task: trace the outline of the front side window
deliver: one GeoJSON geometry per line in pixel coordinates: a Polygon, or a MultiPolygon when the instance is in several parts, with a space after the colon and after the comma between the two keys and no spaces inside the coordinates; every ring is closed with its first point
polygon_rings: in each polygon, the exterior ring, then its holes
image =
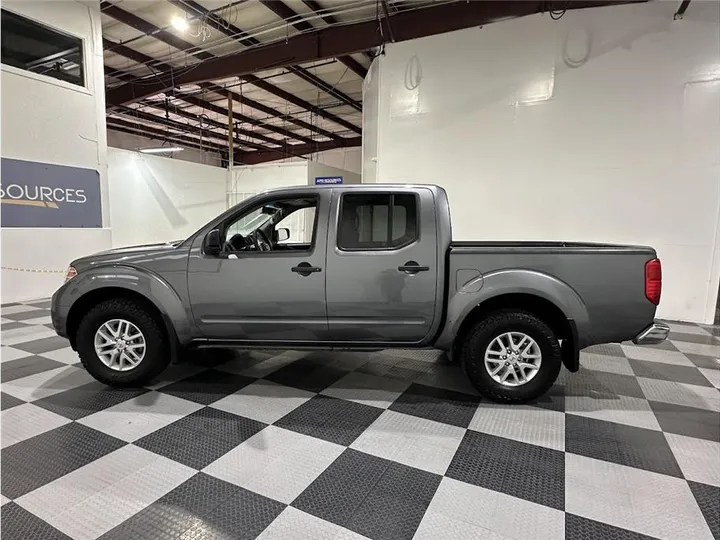
{"type": "Polygon", "coordinates": [[[338,247],[347,250],[378,250],[397,249],[413,242],[418,238],[417,217],[417,200],[414,194],[345,194],[342,199],[338,231],[338,247]]]}
{"type": "Polygon", "coordinates": [[[312,249],[313,235],[315,224],[315,212],[318,200],[314,197],[299,197],[265,202],[250,209],[226,223],[222,231],[223,251],[227,253],[248,252],[263,252],[289,250],[300,251],[312,249]]]}
{"type": "Polygon", "coordinates": [[[1,63],[27,71],[44,75],[80,86],[85,86],[85,81],[82,39],[58,31],[15,13],[1,9],[1,63]]]}

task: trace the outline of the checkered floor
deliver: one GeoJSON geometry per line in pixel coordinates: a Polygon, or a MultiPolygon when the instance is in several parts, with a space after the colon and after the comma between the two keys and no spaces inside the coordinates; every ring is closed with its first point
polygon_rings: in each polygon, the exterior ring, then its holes
{"type": "Polygon", "coordinates": [[[658,346],[605,345],[583,352],[580,373],[564,373],[552,393],[531,406],[503,406],[481,401],[458,370],[433,352],[386,351],[381,353],[207,352],[182,365],[173,366],[153,385],[144,389],[114,390],[95,382],[79,365],[75,353],[51,329],[47,302],[2,306],[2,485],[2,538],[150,539],[171,538],[434,539],[659,538],[698,540],[720,536],[720,327],[673,324],[670,340],[658,346]]]}

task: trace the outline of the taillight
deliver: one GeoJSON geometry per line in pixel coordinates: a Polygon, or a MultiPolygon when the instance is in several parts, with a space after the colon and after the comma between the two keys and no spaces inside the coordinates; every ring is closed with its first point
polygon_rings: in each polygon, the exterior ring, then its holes
{"type": "Polygon", "coordinates": [[[65,282],[69,281],[75,277],[77,276],[77,270],[72,266],[70,266],[67,271],[66,274],[65,278],[65,282]]]}
{"type": "Polygon", "coordinates": [[[662,272],[661,261],[656,258],[647,262],[645,266],[645,294],[647,299],[653,304],[658,305],[660,300],[662,287],[662,272]]]}

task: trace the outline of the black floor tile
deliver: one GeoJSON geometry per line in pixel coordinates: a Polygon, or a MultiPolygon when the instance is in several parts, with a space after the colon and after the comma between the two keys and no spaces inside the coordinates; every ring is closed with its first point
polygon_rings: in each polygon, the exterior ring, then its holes
{"type": "Polygon", "coordinates": [[[13,345],[13,348],[19,349],[26,352],[34,354],[40,354],[71,346],[68,340],[59,336],[54,336],[52,337],[44,338],[13,345]]]}
{"type": "Polygon", "coordinates": [[[687,353],[683,353],[696,367],[701,368],[720,370],[720,359],[716,357],[687,353]]]}
{"type": "Polygon", "coordinates": [[[693,343],[720,346],[720,338],[711,335],[691,334],[675,332],[671,332],[668,337],[669,340],[676,341],[690,342],[693,343]]]}
{"type": "Polygon", "coordinates": [[[50,299],[46,299],[48,300],[45,300],[34,302],[27,304],[37,308],[45,309],[49,310],[51,308],[52,300],[50,299]]]}
{"type": "Polygon", "coordinates": [[[577,372],[568,374],[564,379],[565,393],[566,396],[591,396],[601,398],[612,398],[620,395],[632,397],[645,398],[644,394],[636,378],[632,376],[587,369],[581,369],[577,372]]]}
{"type": "Polygon", "coordinates": [[[89,415],[103,410],[148,392],[148,389],[126,388],[113,388],[99,382],[91,382],[91,383],[64,391],[33,402],[34,404],[73,420],[77,420],[89,415]]]}
{"type": "Polygon", "coordinates": [[[205,467],[244,441],[263,429],[266,424],[212,408],[203,408],[175,422],[136,441],[135,445],[164,456],[199,470],[205,467]]]}
{"type": "Polygon", "coordinates": [[[686,366],[676,365],[658,362],[627,359],[637,377],[642,377],[689,384],[712,387],[710,383],[697,368],[686,366]]]}
{"type": "Polygon", "coordinates": [[[565,517],[565,537],[569,540],[653,540],[653,538],[645,535],[592,520],[572,514],[566,512],[565,517]]]}
{"type": "Polygon", "coordinates": [[[681,470],[662,432],[593,419],[574,415],[565,415],[565,451],[583,456],[667,475],[683,478],[681,470]]]}
{"type": "Polygon", "coordinates": [[[161,392],[202,404],[208,405],[220,399],[241,389],[254,381],[251,377],[233,374],[212,369],[210,369],[173,383],[159,389],[161,392]]]}
{"type": "Polygon", "coordinates": [[[22,321],[44,317],[50,316],[51,313],[49,309],[32,309],[32,310],[9,314],[2,314],[2,317],[16,321],[22,321]]]}
{"type": "Polygon", "coordinates": [[[480,398],[457,392],[418,384],[411,384],[406,391],[397,398],[390,407],[391,410],[435,421],[466,428],[469,424],[476,410],[480,398]]]}
{"type": "Polygon", "coordinates": [[[615,356],[624,358],[625,355],[620,345],[621,344],[613,343],[608,344],[594,345],[583,350],[584,352],[607,355],[611,356],[615,356]]]}
{"type": "Polygon", "coordinates": [[[17,322],[3,323],[0,327],[0,335],[5,336],[5,332],[16,329],[21,328],[27,328],[33,326],[22,322],[17,322]]]}
{"type": "Polygon", "coordinates": [[[563,452],[473,431],[467,431],[446,473],[447,477],[562,510],[564,509],[565,469],[565,456],[563,452]]]}
{"type": "Polygon", "coordinates": [[[720,416],[717,412],[661,402],[649,401],[651,408],[663,431],[703,439],[720,442],[720,416]]]}
{"type": "Polygon", "coordinates": [[[280,427],[345,446],[349,446],[361,434],[381,415],[382,409],[353,402],[321,395],[317,395],[279,420],[274,424],[280,427]]]}
{"type": "Polygon", "coordinates": [[[0,395],[0,410],[5,410],[25,403],[24,401],[6,393],[2,392],[0,395]]]}
{"type": "Polygon", "coordinates": [[[38,373],[65,366],[63,363],[53,360],[45,358],[41,356],[35,355],[4,362],[0,366],[0,378],[3,382],[7,382],[38,373]]]}
{"type": "Polygon", "coordinates": [[[560,412],[565,412],[565,389],[563,385],[555,383],[547,393],[528,403],[530,405],[549,410],[560,412]]]}
{"type": "Polygon", "coordinates": [[[712,533],[714,538],[720,538],[720,488],[718,487],[691,481],[688,481],[689,486],[712,533]]]}
{"type": "Polygon", "coordinates": [[[69,473],[125,445],[126,443],[95,430],[77,423],[71,423],[15,444],[2,450],[0,454],[2,462],[2,494],[9,498],[14,499],[69,473]]]}
{"type": "Polygon", "coordinates": [[[382,540],[399,540],[412,538],[441,480],[440,476],[347,448],[292,504],[294,507],[373,539],[382,540]]]}
{"type": "Polygon", "coordinates": [[[2,538],[9,540],[19,540],[23,539],[30,540],[62,540],[70,538],[41,519],[13,502],[9,502],[0,508],[0,530],[2,538]]]}
{"type": "Polygon", "coordinates": [[[273,382],[317,393],[331,385],[344,376],[347,375],[348,371],[326,362],[322,363],[312,357],[300,359],[270,374],[264,378],[273,382]]]}
{"type": "Polygon", "coordinates": [[[252,539],[258,536],[284,509],[286,505],[202,473],[198,473],[194,476],[158,500],[101,537],[104,540],[116,539],[153,540],[164,538],[203,539],[207,538],[220,539],[225,538],[252,539]]]}

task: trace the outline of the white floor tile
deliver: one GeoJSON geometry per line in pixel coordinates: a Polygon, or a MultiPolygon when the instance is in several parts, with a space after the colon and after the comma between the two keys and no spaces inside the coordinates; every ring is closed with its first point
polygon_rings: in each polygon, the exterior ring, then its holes
{"type": "Polygon", "coordinates": [[[439,514],[454,521],[464,522],[482,530],[490,530],[499,535],[515,539],[525,538],[542,539],[560,539],[564,537],[565,518],[562,511],[551,508],[505,494],[444,477],[435,495],[428,508],[428,512],[439,514]]]}
{"type": "Polygon", "coordinates": [[[681,341],[673,341],[673,343],[678,349],[684,353],[695,354],[713,357],[716,358],[720,358],[720,345],[713,345],[696,343],[681,341]]]}
{"type": "Polygon", "coordinates": [[[162,428],[179,419],[200,409],[202,405],[170,395],[152,391],[83,418],[77,422],[125,441],[131,442],[162,428]]]}
{"type": "Polygon", "coordinates": [[[470,423],[469,429],[518,441],[563,451],[565,439],[565,418],[563,413],[531,406],[494,404],[490,403],[480,403],[470,423]]]}
{"type": "Polygon", "coordinates": [[[1,447],[5,448],[12,445],[71,422],[69,419],[30,403],[25,403],[0,412],[1,447]]]}
{"type": "Polygon", "coordinates": [[[386,410],[352,443],[351,448],[373,455],[437,474],[445,473],[465,433],[466,429],[392,411],[386,410]]]}
{"type": "Polygon", "coordinates": [[[78,353],[68,346],[68,347],[63,348],[43,353],[39,355],[44,357],[70,365],[70,364],[74,364],[80,361],[78,353]]]}
{"type": "Polygon", "coordinates": [[[619,357],[592,353],[580,352],[580,364],[582,369],[589,369],[625,375],[634,376],[634,373],[627,359],[619,357]]]}
{"type": "Polygon", "coordinates": [[[685,480],[656,473],[572,454],[566,454],[566,479],[565,510],[577,515],[661,539],[674,540],[680,538],[691,538],[695,540],[711,540],[712,535],[685,480]]]}
{"type": "Polygon", "coordinates": [[[156,390],[179,380],[190,377],[204,370],[206,367],[185,363],[171,365],[152,381],[152,384],[144,385],[148,388],[156,390]]]}
{"type": "Polygon", "coordinates": [[[65,366],[11,381],[2,384],[2,391],[25,401],[32,401],[53,395],[57,393],[89,383],[95,380],[87,371],[71,366],[65,366]]]}
{"type": "Polygon", "coordinates": [[[720,393],[714,388],[669,381],[639,377],[637,379],[647,399],[653,401],[657,401],[719,412],[720,412],[720,393]]]}
{"type": "Polygon", "coordinates": [[[321,392],[322,394],[380,408],[386,409],[406,390],[410,383],[395,379],[391,379],[358,372],[351,372],[321,392]]]}
{"type": "Polygon", "coordinates": [[[96,460],[29,493],[17,499],[16,502],[29,511],[46,520],[46,521],[75,507],[86,499],[101,492],[109,486],[161,459],[159,455],[132,445],[127,445],[96,460]]]}
{"type": "Polygon", "coordinates": [[[669,433],[664,433],[665,437],[686,479],[720,487],[720,443],[707,440],[669,433]]]}
{"type": "Polygon", "coordinates": [[[160,456],[155,461],[110,485],[101,491],[84,499],[83,501],[62,513],[54,516],[46,521],[72,538],[79,540],[94,540],[134,515],[194,475],[196,471],[189,467],[160,456]]]}
{"type": "Polygon", "coordinates": [[[2,346],[0,349],[0,362],[4,362],[27,357],[28,356],[33,356],[27,352],[7,346],[2,346]]]}
{"type": "Polygon", "coordinates": [[[5,333],[14,333],[10,336],[3,336],[3,345],[10,346],[51,337],[57,336],[56,332],[44,326],[29,326],[26,328],[18,328],[14,330],[10,330],[5,333]]]}
{"type": "Polygon", "coordinates": [[[227,396],[212,404],[212,407],[266,423],[272,424],[313,397],[313,393],[263,380],[258,380],[236,392],[227,396]]]}
{"type": "Polygon", "coordinates": [[[244,442],[205,468],[203,472],[284,503],[289,504],[313,482],[346,448],[339,445],[273,426],[269,426],[244,442]]]}
{"type": "Polygon", "coordinates": [[[289,506],[258,536],[256,540],[290,540],[294,539],[301,540],[311,539],[316,540],[362,540],[366,537],[297,509],[289,506]]]}
{"type": "Polygon", "coordinates": [[[440,538],[445,538],[457,540],[472,540],[476,539],[481,540],[535,540],[543,537],[543,531],[526,531],[525,536],[513,536],[512,538],[491,530],[474,525],[468,522],[458,519],[433,511],[427,511],[424,515],[422,520],[412,540],[436,540],[440,538]]]}
{"type": "Polygon", "coordinates": [[[611,398],[598,398],[591,396],[573,396],[565,396],[565,412],[571,414],[611,422],[660,431],[661,428],[649,404],[646,399],[619,395],[611,398]]]}
{"type": "Polygon", "coordinates": [[[716,388],[720,389],[720,369],[698,368],[699,370],[712,385],[716,388]]]}
{"type": "Polygon", "coordinates": [[[30,319],[26,319],[22,321],[23,323],[28,324],[39,325],[43,325],[52,324],[52,320],[50,315],[46,315],[41,317],[30,319]]]}
{"type": "Polygon", "coordinates": [[[3,495],[0,494],[0,506],[4,505],[9,502],[10,502],[10,499],[9,499],[3,495]]]}
{"type": "Polygon", "coordinates": [[[261,362],[251,366],[246,369],[239,372],[239,374],[259,378],[264,377],[304,356],[304,354],[293,351],[290,351],[285,353],[279,354],[261,362]]]}
{"type": "Polygon", "coordinates": [[[449,366],[445,365],[439,365],[431,372],[423,373],[412,382],[416,383],[471,395],[480,396],[479,392],[474,388],[466,374],[456,365],[449,366]]]}
{"type": "Polygon", "coordinates": [[[694,367],[694,365],[682,352],[665,350],[656,348],[628,345],[621,345],[622,350],[628,358],[639,360],[651,361],[675,365],[694,367]]]}

